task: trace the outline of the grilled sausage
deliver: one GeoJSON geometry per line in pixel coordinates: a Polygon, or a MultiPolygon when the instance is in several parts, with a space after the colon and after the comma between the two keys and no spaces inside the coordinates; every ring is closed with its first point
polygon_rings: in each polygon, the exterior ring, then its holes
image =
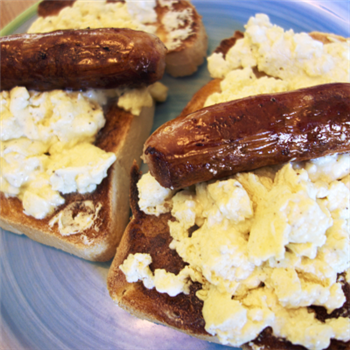
{"type": "Polygon", "coordinates": [[[259,95],[208,107],[166,123],[154,132],[145,143],[143,157],[151,173],[162,186],[174,189],[182,188],[203,181],[221,178],[239,172],[253,170],[263,166],[278,164],[292,160],[302,161],[331,154],[350,151],[350,83],[335,83],[316,86],[284,93],[259,95]]]}
{"type": "Polygon", "coordinates": [[[135,30],[104,28],[106,29],[82,30],[61,30],[53,32],[40,34],[18,34],[0,38],[1,52],[1,90],[8,90],[15,86],[22,86],[40,91],[46,91],[54,89],[71,89],[76,90],[92,88],[139,87],[150,84],[160,79],[164,73],[166,48],[162,42],[154,35],[135,30]]]}

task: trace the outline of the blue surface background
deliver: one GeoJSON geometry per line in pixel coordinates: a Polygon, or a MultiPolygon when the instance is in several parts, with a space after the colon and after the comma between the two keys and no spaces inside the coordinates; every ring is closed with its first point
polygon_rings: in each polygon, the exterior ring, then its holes
{"type": "MultiPolygon", "coordinates": [[[[43,350],[66,349],[88,350],[111,349],[160,349],[164,350],[191,349],[225,350],[233,348],[201,341],[171,329],[135,318],[114,305],[108,294],[106,287],[106,278],[110,263],[93,263],[85,261],[50,247],[44,246],[25,237],[0,230],[0,349],[30,349],[43,350]]],[[[243,1],[207,1],[192,1],[203,18],[209,38],[209,48],[208,53],[212,52],[222,39],[230,37],[236,29],[242,30],[249,17],[259,13],[267,13],[273,23],[295,31],[318,31],[329,32],[350,37],[350,4],[349,0],[335,1],[243,1]]],[[[176,79],[165,75],[163,81],[169,88],[169,99],[164,103],[157,106],[153,130],[166,121],[177,116],[195,92],[210,79],[205,63],[194,76],[176,79]]],[[[25,32],[36,16],[34,9],[22,20],[9,25],[2,31],[25,32]]]]}

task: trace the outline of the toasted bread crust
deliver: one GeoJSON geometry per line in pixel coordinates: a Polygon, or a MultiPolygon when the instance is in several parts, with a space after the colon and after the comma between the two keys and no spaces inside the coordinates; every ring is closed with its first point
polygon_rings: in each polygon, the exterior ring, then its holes
{"type": "Polygon", "coordinates": [[[225,58],[227,53],[231,47],[233,47],[238,39],[242,39],[244,37],[244,33],[243,33],[240,31],[235,31],[232,37],[225,39],[222,40],[219,45],[214,51],[214,53],[222,53],[224,58],[225,58]]]}
{"type": "MultiPolygon", "coordinates": [[[[204,340],[219,343],[218,339],[207,333],[204,328],[204,320],[201,313],[201,302],[192,294],[201,286],[196,283],[192,288],[189,296],[183,295],[172,298],[166,295],[159,293],[154,289],[149,290],[144,287],[142,282],[128,283],[119,267],[130,253],[150,253],[153,262],[150,266],[152,271],[157,268],[163,268],[169,272],[177,273],[185,264],[177,254],[169,248],[170,237],[169,228],[167,222],[173,219],[170,214],[164,214],[157,217],[143,213],[138,207],[138,191],[136,185],[140,175],[135,164],[132,170],[130,196],[130,200],[133,216],[131,221],[127,227],[108,274],[107,285],[110,295],[116,304],[133,315],[140,318],[165,325],[204,340]]],[[[242,345],[242,349],[247,350],[307,350],[302,346],[293,344],[283,339],[277,338],[272,334],[271,328],[267,328],[253,341],[242,345]]],[[[190,113],[203,107],[205,101],[210,94],[220,91],[220,79],[214,79],[196,93],[178,118],[181,118],[190,113]]],[[[335,317],[350,317],[350,285],[342,278],[342,285],[346,300],[343,306],[329,314],[324,307],[310,307],[310,312],[315,312],[319,320],[323,321],[328,318],[335,317]]],[[[350,350],[350,342],[344,342],[332,339],[327,350],[350,350]]],[[[347,40],[330,34],[318,33],[311,33],[314,38],[325,43],[336,37],[336,40],[347,40]]],[[[217,51],[226,54],[229,48],[227,43],[235,43],[237,38],[233,37],[232,40],[226,40],[217,51]]]]}
{"type": "MultiPolygon", "coordinates": [[[[187,1],[181,1],[173,4],[174,8],[173,11],[181,11],[189,9],[193,12],[191,17],[192,23],[185,23],[185,26],[190,26],[192,33],[189,37],[182,41],[180,45],[174,49],[169,50],[166,56],[166,72],[175,77],[180,77],[193,74],[197,69],[199,65],[203,63],[207,53],[208,41],[206,32],[200,16],[197,12],[194,6],[187,1]]],[[[162,19],[167,12],[169,12],[168,8],[157,5],[156,10],[158,18],[158,23],[162,23],[162,19]]],[[[165,31],[164,26],[161,24],[158,28],[157,33],[164,42],[167,40],[168,33],[165,31]]]]}
{"type": "Polygon", "coordinates": [[[314,31],[315,32],[310,32],[309,34],[312,38],[321,42],[324,44],[326,44],[338,41],[340,42],[344,42],[350,39],[350,38],[345,38],[341,36],[337,35],[314,31]]]}
{"type": "MultiPolygon", "coordinates": [[[[150,254],[152,258],[151,271],[160,268],[177,275],[186,265],[176,251],[169,248],[171,238],[168,224],[168,220],[174,220],[170,213],[163,214],[158,217],[151,215],[147,215],[140,210],[138,204],[138,194],[137,183],[140,177],[137,165],[134,164],[131,171],[131,177],[130,200],[133,216],[131,221],[128,225],[118,248],[107,277],[107,287],[111,297],[116,304],[136,317],[165,325],[203,340],[219,343],[218,339],[207,333],[204,327],[205,323],[202,314],[202,302],[195,296],[195,292],[201,288],[200,283],[193,283],[189,295],[182,294],[172,297],[165,293],[160,293],[153,289],[146,289],[142,282],[128,283],[123,272],[118,268],[130,254],[141,253],[150,254]]],[[[272,330],[268,327],[253,341],[243,345],[242,349],[257,350],[307,350],[302,346],[293,344],[280,338],[273,336],[272,330]]],[[[342,307],[328,314],[325,308],[312,306],[309,310],[316,313],[316,317],[321,321],[333,317],[350,317],[350,285],[342,278],[342,285],[346,300],[342,307]]],[[[350,342],[344,342],[332,339],[330,345],[326,350],[349,349],[350,342]]]]}
{"type": "Polygon", "coordinates": [[[118,268],[130,253],[150,253],[153,261],[150,267],[152,271],[157,268],[164,268],[168,271],[177,274],[186,265],[176,252],[169,248],[171,239],[167,222],[172,219],[171,214],[164,214],[159,217],[147,215],[138,208],[138,191],[136,185],[140,176],[137,165],[134,164],[131,171],[130,200],[133,216],[124,234],[121,242],[117,249],[117,253],[109,271],[107,281],[108,289],[113,300],[121,307],[137,317],[154,322],[163,324],[192,335],[198,336],[203,339],[212,341],[211,336],[204,330],[204,321],[201,316],[202,302],[195,297],[195,292],[200,288],[200,284],[194,284],[191,289],[190,295],[181,294],[172,298],[165,293],[159,293],[154,289],[149,290],[141,283],[128,283],[123,272],[118,268]]]}
{"type": "Polygon", "coordinates": [[[38,8],[38,15],[41,17],[54,16],[58,14],[63,8],[67,7],[71,7],[76,0],[66,0],[54,1],[48,0],[44,0],[39,3],[38,8]]]}
{"type": "Polygon", "coordinates": [[[36,219],[23,213],[22,202],[17,198],[7,198],[0,192],[0,228],[19,234],[24,234],[34,240],[47,245],[52,246],[85,259],[95,261],[107,261],[113,258],[115,252],[129,218],[128,189],[124,184],[129,182],[129,170],[134,159],[139,163],[143,143],[151,130],[154,112],[154,107],[144,107],[140,116],[135,116],[113,105],[106,114],[106,125],[98,134],[95,144],[106,151],[115,153],[118,158],[108,171],[108,175],[97,188],[94,192],[82,195],[78,193],[64,195],[65,203],[56,209],[54,213],[41,220],[36,219]],[[96,218],[92,227],[73,235],[63,237],[58,230],[58,225],[49,226],[50,220],[60,212],[75,205],[75,210],[86,210],[82,206],[83,201],[92,201],[96,208],[101,205],[96,218]]]}
{"type": "MultiPolygon", "coordinates": [[[[73,5],[76,0],[43,0],[39,3],[38,8],[38,15],[42,17],[53,16],[58,15],[59,12],[64,8],[73,6],[73,5]]],[[[105,2],[110,3],[115,3],[119,2],[123,3],[126,1],[122,0],[108,0],[105,2]]]]}
{"type": "Polygon", "coordinates": [[[19,234],[25,234],[30,238],[41,243],[60,249],[88,260],[105,261],[106,257],[108,261],[113,256],[115,249],[115,237],[109,233],[116,228],[116,222],[108,221],[112,217],[112,203],[107,199],[111,197],[110,191],[111,179],[115,170],[111,168],[108,173],[109,176],[99,185],[97,190],[91,194],[86,195],[74,194],[64,196],[66,201],[64,205],[60,206],[53,214],[41,220],[38,220],[31,216],[27,216],[23,212],[22,202],[17,198],[6,198],[3,193],[0,193],[0,226],[4,229],[19,234]],[[87,200],[91,200],[95,203],[103,203],[103,206],[93,227],[81,233],[64,237],[59,233],[57,225],[50,227],[49,222],[58,212],[65,209],[71,204],[75,203],[78,204],[87,200]],[[88,246],[83,243],[82,237],[83,233],[89,239],[93,239],[93,244],[88,246]]]}
{"type": "MultiPolygon", "coordinates": [[[[189,102],[185,107],[181,113],[177,118],[181,118],[193,112],[203,108],[205,102],[208,97],[212,94],[217,92],[221,92],[220,82],[223,80],[219,79],[212,79],[194,94],[189,102]]],[[[218,46],[214,51],[216,53],[222,53],[224,58],[225,57],[230,48],[235,45],[236,41],[243,38],[244,34],[240,31],[235,31],[232,37],[228,38],[222,40],[218,46]]],[[[325,33],[317,32],[308,33],[312,38],[321,42],[324,44],[330,43],[335,41],[339,41],[343,42],[347,40],[346,38],[337,35],[325,33]]],[[[260,72],[254,67],[254,72],[257,77],[261,77],[267,74],[260,72]]]]}
{"type": "Polygon", "coordinates": [[[192,97],[190,101],[185,107],[177,118],[181,118],[186,116],[187,115],[200,109],[203,108],[205,102],[208,96],[216,92],[221,92],[221,88],[220,85],[221,79],[214,79],[210,81],[196,92],[192,97]]]}

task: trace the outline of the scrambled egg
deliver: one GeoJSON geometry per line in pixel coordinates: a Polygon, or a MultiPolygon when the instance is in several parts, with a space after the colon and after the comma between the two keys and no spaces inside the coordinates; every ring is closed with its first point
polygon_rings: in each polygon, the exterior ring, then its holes
{"type": "Polygon", "coordinates": [[[38,219],[42,219],[52,212],[58,206],[65,202],[61,194],[76,192],[85,193],[94,191],[96,187],[107,175],[107,170],[114,162],[116,158],[113,153],[107,153],[92,145],[98,132],[105,124],[102,106],[106,104],[109,98],[119,97],[117,103],[119,107],[137,116],[141,113],[142,107],[151,107],[155,101],[165,101],[168,89],[162,84],[157,82],[145,88],[126,90],[122,89],[96,90],[91,89],[84,92],[71,92],[60,90],[40,93],[35,91],[29,91],[23,87],[17,87],[9,91],[3,91],[0,95],[0,160],[1,164],[0,175],[0,191],[4,192],[6,196],[16,196],[22,200],[25,213],[38,219]]]}
{"type": "Polygon", "coordinates": [[[31,26],[28,30],[28,33],[36,33],[49,32],[62,29],[109,28],[127,28],[149,32],[155,32],[155,26],[147,26],[143,24],[143,18],[149,19],[151,15],[152,22],[155,17],[149,12],[154,13],[152,6],[148,6],[149,10],[145,12],[147,5],[144,9],[146,16],[142,17],[142,12],[139,17],[134,14],[139,12],[137,5],[131,3],[129,9],[127,3],[119,2],[93,1],[77,0],[71,6],[63,8],[58,15],[43,17],[39,17],[31,26]]]}
{"type": "Polygon", "coordinates": [[[271,24],[267,15],[258,14],[254,17],[250,18],[245,28],[244,38],[237,40],[236,44],[229,50],[224,60],[222,53],[214,53],[208,57],[208,68],[212,77],[222,79],[221,86],[222,92],[213,94],[205,101],[205,107],[215,104],[262,93],[272,93],[289,91],[305,87],[334,82],[350,82],[350,40],[342,42],[335,40],[328,44],[324,44],[305,33],[294,33],[293,30],[285,31],[281,27],[271,24]],[[267,76],[257,78],[253,71],[254,66],[267,76]]]}
{"type": "MultiPolygon", "coordinates": [[[[222,343],[239,346],[256,338],[261,331],[268,326],[272,327],[275,335],[312,349],[325,349],[332,338],[348,341],[350,322],[348,318],[329,319],[326,323],[319,322],[305,307],[312,305],[324,306],[329,313],[344,304],[345,297],[336,274],[345,272],[350,266],[349,208],[350,192],[350,154],[325,157],[307,162],[286,164],[282,166],[261,168],[253,172],[240,173],[224,180],[198,184],[178,192],[169,200],[169,192],[164,188],[163,199],[176,221],[168,223],[173,240],[170,245],[189,265],[176,276],[163,270],[155,270],[154,276],[149,268],[151,257],[147,254],[129,255],[121,267],[129,282],[143,280],[146,287],[173,295],[189,292],[189,281],[199,281],[204,288],[197,293],[197,297],[204,301],[203,315],[208,333],[218,336],[222,343]],[[189,237],[189,229],[197,228],[189,237]]],[[[149,188],[160,185],[147,173],[139,184],[139,190],[143,199],[143,208],[150,213],[157,214],[164,212],[164,207],[160,207],[159,192],[146,203],[143,195],[149,188]]]]}
{"type": "MultiPolygon", "coordinates": [[[[239,346],[256,338],[265,327],[272,327],[274,335],[314,350],[327,348],[332,337],[346,342],[350,340],[350,318],[328,318],[325,323],[319,321],[307,307],[311,305],[322,305],[329,313],[343,305],[345,298],[338,275],[344,273],[346,280],[350,280],[350,214],[349,210],[350,192],[350,154],[329,156],[300,163],[292,162],[278,166],[261,168],[252,172],[240,173],[223,180],[198,184],[175,193],[163,188],[148,174],[144,175],[138,185],[141,210],[149,214],[158,215],[168,210],[176,220],[168,223],[172,240],[170,245],[188,265],[177,276],[156,269],[153,274],[149,268],[152,260],[149,254],[130,255],[120,267],[129,282],[142,280],[147,288],[155,288],[170,295],[189,292],[189,282],[200,282],[203,286],[196,296],[204,302],[202,311],[207,332],[218,337],[223,344],[239,346]]],[[[271,24],[266,15],[258,15],[249,20],[244,37],[228,53],[224,61],[222,54],[213,54],[208,61],[212,77],[223,78],[221,83],[222,93],[214,94],[207,99],[206,106],[254,94],[284,91],[323,83],[349,81],[349,42],[335,42],[325,45],[314,40],[305,33],[295,34],[271,24]],[[256,80],[252,68],[256,66],[268,76],[256,80]]]]}
{"type": "MultiPolygon", "coordinates": [[[[29,28],[28,33],[40,33],[63,29],[108,28],[126,28],[143,31],[154,34],[156,34],[157,27],[155,24],[158,20],[155,8],[157,4],[155,0],[145,1],[138,1],[126,0],[125,2],[107,3],[106,0],[100,1],[96,1],[76,0],[71,7],[65,7],[55,16],[39,17],[29,28]]],[[[179,11],[173,10],[173,5],[178,0],[160,0],[159,5],[171,9],[162,18],[160,23],[166,32],[164,43],[169,50],[173,50],[180,46],[183,40],[184,40],[193,34],[192,25],[192,20],[193,10],[189,8],[179,11]]]]}
{"type": "Polygon", "coordinates": [[[0,148],[0,159],[1,163],[0,178],[0,190],[7,196],[16,196],[22,201],[25,214],[41,219],[52,213],[55,208],[64,203],[64,199],[60,194],[75,192],[83,193],[92,192],[107,174],[108,169],[116,159],[115,153],[108,153],[98,148],[92,144],[98,131],[104,126],[105,120],[101,106],[87,98],[81,93],[57,90],[41,93],[30,91],[23,87],[16,87],[9,92],[3,91],[0,96],[1,119],[0,148]]]}

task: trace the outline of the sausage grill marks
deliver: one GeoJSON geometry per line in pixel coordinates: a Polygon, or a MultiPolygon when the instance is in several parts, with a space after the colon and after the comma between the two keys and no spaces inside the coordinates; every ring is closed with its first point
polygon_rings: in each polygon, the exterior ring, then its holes
{"type": "Polygon", "coordinates": [[[222,178],[238,172],[249,171],[265,166],[287,162],[292,160],[301,161],[332,154],[350,151],[350,83],[331,83],[283,93],[259,95],[219,104],[202,109],[183,117],[168,122],[156,130],[145,143],[143,157],[149,168],[151,173],[162,186],[174,189],[179,189],[199,182],[222,178]]]}
{"type": "Polygon", "coordinates": [[[46,91],[56,89],[67,89],[78,90],[92,88],[108,88],[125,87],[134,88],[148,85],[160,80],[164,72],[166,47],[155,35],[129,29],[102,28],[104,29],[62,30],[40,34],[17,34],[0,38],[1,54],[1,90],[9,90],[16,86],[24,86],[28,89],[34,89],[38,91],[46,91]]]}

